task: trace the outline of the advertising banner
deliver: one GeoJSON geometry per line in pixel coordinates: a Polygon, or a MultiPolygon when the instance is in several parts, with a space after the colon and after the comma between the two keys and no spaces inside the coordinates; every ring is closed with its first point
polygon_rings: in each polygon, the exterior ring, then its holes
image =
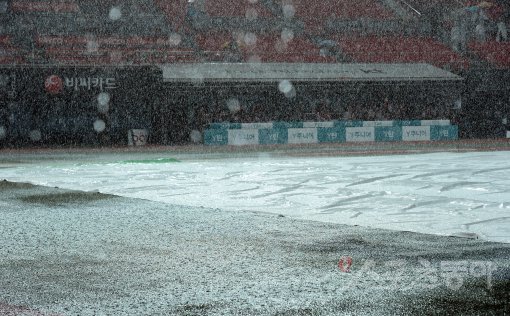
{"type": "Polygon", "coordinates": [[[395,125],[395,121],[364,121],[363,124],[364,127],[371,127],[386,126],[390,127],[395,125]]]}
{"type": "Polygon", "coordinates": [[[204,140],[205,144],[212,145],[227,145],[228,143],[228,130],[226,129],[221,129],[217,128],[215,129],[209,129],[204,132],[204,140]]]}
{"type": "Polygon", "coordinates": [[[299,122],[295,121],[296,122],[274,122],[273,124],[273,128],[281,129],[284,128],[288,129],[293,128],[303,128],[303,122],[299,122]]]}
{"type": "Polygon", "coordinates": [[[375,130],[375,140],[384,142],[389,141],[401,141],[402,139],[402,127],[376,127],[375,130]]]}
{"type": "Polygon", "coordinates": [[[146,145],[148,141],[149,133],[147,129],[132,129],[128,131],[128,145],[131,146],[144,146],[146,145]]]}
{"type": "Polygon", "coordinates": [[[394,121],[396,122],[395,125],[398,126],[420,126],[422,125],[420,120],[402,120],[398,121],[394,121]]]}
{"type": "Polygon", "coordinates": [[[288,130],[286,129],[260,129],[259,132],[259,140],[260,144],[266,144],[264,145],[273,144],[286,144],[288,139],[288,130]]]}
{"type": "Polygon", "coordinates": [[[265,123],[241,123],[241,129],[272,129],[273,127],[273,123],[271,122],[267,122],[265,123]]]}
{"type": "Polygon", "coordinates": [[[288,130],[288,143],[291,144],[301,144],[318,143],[318,139],[317,130],[316,128],[292,128],[288,130]]]}
{"type": "Polygon", "coordinates": [[[303,127],[306,128],[331,128],[335,126],[335,122],[333,121],[325,121],[321,122],[303,122],[303,127]]]}
{"type": "Polygon", "coordinates": [[[319,128],[318,131],[318,136],[319,142],[324,143],[341,143],[346,141],[346,137],[345,128],[333,127],[331,128],[319,128]]]}
{"type": "Polygon", "coordinates": [[[402,129],[402,140],[407,141],[427,141],[431,140],[430,133],[430,126],[403,126],[402,129]]]}
{"type": "Polygon", "coordinates": [[[228,144],[231,145],[254,145],[259,144],[259,133],[258,129],[230,129],[232,130],[228,130],[228,144]]]}
{"type": "Polygon", "coordinates": [[[421,120],[421,125],[424,126],[446,126],[450,125],[450,120],[421,120]]]}
{"type": "Polygon", "coordinates": [[[431,140],[454,140],[458,139],[458,126],[454,125],[446,126],[441,125],[437,126],[431,126],[431,140]]]}
{"type": "Polygon", "coordinates": [[[349,142],[371,142],[375,141],[375,128],[373,127],[347,127],[346,130],[346,141],[349,142]]]}
{"type": "Polygon", "coordinates": [[[357,120],[348,120],[346,121],[336,121],[334,125],[336,127],[344,127],[342,128],[349,127],[362,127],[363,125],[363,121],[357,120]]]}
{"type": "Polygon", "coordinates": [[[286,127],[267,129],[213,129],[206,130],[204,140],[207,145],[223,145],[228,144],[232,145],[277,144],[301,144],[324,143],[363,142],[382,142],[405,141],[423,141],[454,140],[458,139],[458,126],[453,125],[445,126],[441,125],[429,126],[421,126],[380,126],[350,127],[330,127],[308,128],[284,128],[286,127]]]}

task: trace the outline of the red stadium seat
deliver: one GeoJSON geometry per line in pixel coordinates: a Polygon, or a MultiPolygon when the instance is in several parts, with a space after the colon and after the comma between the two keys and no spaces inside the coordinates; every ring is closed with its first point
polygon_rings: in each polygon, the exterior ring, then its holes
{"type": "Polygon", "coordinates": [[[214,17],[250,17],[272,17],[271,13],[260,1],[256,0],[238,0],[234,1],[226,0],[205,0],[205,11],[209,16],[214,17]]]}
{"type": "Polygon", "coordinates": [[[439,7],[445,9],[452,10],[456,8],[460,8],[466,6],[468,1],[462,0],[407,0],[405,2],[400,0],[400,4],[405,8],[408,8],[414,10],[416,10],[421,13],[425,12],[431,8],[435,7],[439,7]]]}
{"type": "Polygon", "coordinates": [[[322,63],[327,63],[336,62],[336,58],[329,56],[322,56],[319,48],[307,39],[301,37],[297,37],[287,41],[285,41],[278,35],[260,35],[256,37],[256,45],[251,45],[245,44],[240,47],[247,61],[255,60],[259,60],[262,62],[299,62],[322,63]]]}
{"type": "Polygon", "coordinates": [[[295,15],[305,23],[307,32],[318,33],[324,29],[324,24],[328,19],[351,20],[357,20],[363,18],[377,20],[385,20],[394,18],[394,14],[389,10],[384,7],[381,3],[375,0],[358,0],[360,1],[336,0],[310,1],[301,0],[286,0],[282,3],[286,5],[292,5],[295,10],[295,15]]]}
{"type": "Polygon", "coordinates": [[[463,58],[445,45],[431,38],[425,37],[389,36],[337,36],[336,39],[342,52],[356,62],[373,63],[429,63],[441,67],[453,65],[462,68],[466,67],[468,61],[463,58]]]}
{"type": "Polygon", "coordinates": [[[220,51],[224,50],[227,45],[232,41],[233,37],[232,32],[210,32],[206,33],[200,33],[194,38],[199,47],[204,51],[220,51]]]}
{"type": "Polygon", "coordinates": [[[496,68],[501,69],[510,69],[510,43],[506,42],[501,43],[493,41],[483,43],[473,42],[469,43],[468,48],[479,58],[486,61],[496,68]]]}
{"type": "Polygon", "coordinates": [[[188,0],[156,0],[155,2],[158,7],[164,12],[171,25],[175,30],[179,30],[183,26],[185,21],[186,11],[188,0]]]}

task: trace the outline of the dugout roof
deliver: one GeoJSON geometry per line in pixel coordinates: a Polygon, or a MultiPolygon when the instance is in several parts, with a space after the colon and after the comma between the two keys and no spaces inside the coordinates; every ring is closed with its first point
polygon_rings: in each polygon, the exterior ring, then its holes
{"type": "Polygon", "coordinates": [[[195,64],[170,64],[162,65],[163,77],[164,82],[194,82],[198,81],[211,82],[277,82],[283,80],[288,80],[306,82],[332,82],[365,81],[387,82],[418,81],[460,81],[464,78],[431,65],[422,63],[414,64],[329,64],[303,63],[197,63],[195,64]]]}

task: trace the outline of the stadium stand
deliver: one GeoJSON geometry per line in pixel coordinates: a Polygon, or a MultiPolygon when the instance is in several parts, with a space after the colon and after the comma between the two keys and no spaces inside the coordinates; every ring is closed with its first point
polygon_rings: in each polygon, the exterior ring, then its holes
{"type": "Polygon", "coordinates": [[[321,51],[319,47],[303,36],[297,35],[289,30],[281,33],[257,34],[249,32],[234,33],[220,32],[197,35],[196,39],[199,47],[205,55],[218,61],[232,61],[232,58],[246,62],[286,62],[327,63],[336,61],[335,56],[327,56],[321,51]]]}
{"type": "Polygon", "coordinates": [[[255,19],[259,17],[273,17],[272,13],[258,0],[242,1],[216,0],[205,0],[205,12],[208,16],[213,17],[244,17],[247,19],[251,20],[255,19]]]}
{"type": "MultiPolygon", "coordinates": [[[[34,67],[34,72],[44,80],[51,74],[38,69],[65,69],[59,74],[62,80],[77,78],[104,78],[94,72],[103,68],[123,70],[129,66],[140,66],[141,71],[164,71],[167,63],[175,69],[190,69],[187,64],[220,64],[228,70],[227,63],[261,63],[288,64],[291,74],[293,68],[307,69],[311,74],[325,71],[333,64],[383,64],[378,71],[397,69],[398,64],[430,64],[465,78],[470,91],[477,91],[479,82],[489,82],[487,86],[494,87],[508,79],[510,47],[508,42],[469,42],[466,49],[457,49],[451,38],[456,11],[468,4],[466,0],[362,0],[358,1],[336,0],[311,1],[301,0],[242,0],[238,1],[214,0],[106,0],[102,1],[80,0],[11,0],[0,17],[0,65],[6,69],[13,66],[34,67]],[[497,74],[498,83],[491,78],[493,69],[504,70],[497,74]],[[77,69],[88,69],[95,74],[81,74],[77,69]],[[491,80],[479,80],[479,76],[485,76],[491,80]]],[[[449,90],[458,83],[444,83],[423,88],[422,106],[434,105],[447,107],[455,101],[464,108],[484,103],[487,97],[474,92],[463,98],[449,90]],[[433,102],[427,95],[440,90],[438,102],[433,102]]],[[[271,99],[275,109],[291,102],[311,103],[301,94],[322,95],[320,88],[300,86],[298,101],[278,91],[255,90],[252,105],[259,108],[262,103],[257,94],[271,99]]],[[[330,98],[341,105],[352,99],[347,106],[358,112],[356,102],[365,102],[360,93],[366,86],[360,88],[338,83],[325,88],[328,93],[348,93],[330,98]]],[[[380,100],[392,101],[401,108],[412,101],[392,100],[391,95],[399,93],[374,92],[376,101],[365,107],[380,107],[380,100]]],[[[168,94],[157,97],[180,107],[189,96],[189,91],[168,94]]],[[[63,136],[67,131],[57,124],[72,125],[79,120],[71,110],[63,119],[54,118],[54,126],[63,136]]],[[[431,119],[428,109],[415,109],[402,112],[398,119],[417,119],[412,115],[424,113],[420,119],[431,119]]],[[[216,104],[220,104],[234,92],[226,88],[227,92],[204,91],[216,104]]],[[[162,76],[159,89],[195,83],[167,83],[162,76]]],[[[125,101],[128,112],[138,113],[133,103],[144,103],[139,101],[125,101]]],[[[508,99],[505,90],[491,99],[496,101],[508,99]]],[[[112,127],[115,120],[123,120],[113,114],[111,118],[103,118],[112,127]]],[[[185,73],[180,77],[204,79],[200,75],[185,73]]],[[[130,125],[136,125],[138,114],[129,118],[130,125]]],[[[40,103],[53,102],[45,93],[40,103]]],[[[364,116],[371,120],[370,109],[363,109],[364,116]]],[[[30,97],[35,97],[41,91],[34,88],[30,97]]],[[[465,129],[456,121],[461,137],[465,129]]],[[[278,111],[266,112],[269,120],[278,111]]],[[[403,91],[397,85],[386,90],[403,91]]],[[[21,77],[7,72],[3,76],[21,77]]],[[[98,93],[92,89],[84,89],[88,93],[98,93]]],[[[194,107],[199,101],[189,101],[194,107]]],[[[474,119],[478,116],[471,113],[469,117],[474,119]]],[[[94,108],[90,115],[97,115],[94,108]]],[[[68,102],[83,102],[69,99],[68,102]]]]}
{"type": "Polygon", "coordinates": [[[442,68],[466,69],[469,65],[469,61],[453,51],[447,46],[429,37],[389,36],[360,36],[345,35],[333,38],[339,43],[341,52],[356,62],[371,63],[429,63],[442,68]]]}
{"type": "Polygon", "coordinates": [[[91,64],[145,64],[147,65],[159,63],[182,62],[194,61],[194,50],[181,46],[181,42],[179,38],[173,39],[170,37],[139,37],[135,36],[127,37],[97,37],[75,36],[37,36],[36,41],[37,47],[43,50],[48,58],[56,63],[61,62],[65,64],[91,64]]]}
{"type": "Polygon", "coordinates": [[[463,7],[467,5],[468,1],[462,0],[431,0],[427,1],[421,0],[397,0],[401,5],[402,7],[415,13],[424,14],[435,8],[444,8],[449,11],[457,9],[463,7]]]}
{"type": "Polygon", "coordinates": [[[175,30],[181,30],[185,22],[186,11],[187,7],[187,0],[155,0],[155,3],[160,10],[165,14],[167,21],[171,28],[175,30]]]}
{"type": "Polygon", "coordinates": [[[492,67],[499,69],[510,69],[510,42],[502,42],[490,41],[481,43],[477,42],[470,42],[469,47],[470,51],[474,53],[477,57],[486,62],[492,67]]]}
{"type": "Polygon", "coordinates": [[[373,0],[349,1],[344,0],[340,1],[331,0],[319,1],[291,0],[282,2],[282,11],[286,8],[292,8],[295,12],[295,17],[305,22],[307,31],[311,33],[322,33],[325,28],[326,24],[329,20],[357,20],[361,19],[380,20],[385,20],[393,18],[394,14],[383,6],[380,2],[373,0]]]}
{"type": "Polygon", "coordinates": [[[256,36],[253,45],[245,45],[241,46],[241,51],[242,49],[246,61],[277,62],[294,62],[317,63],[323,63],[334,62],[337,60],[332,56],[326,56],[322,54],[320,49],[309,40],[301,36],[297,37],[285,37],[284,32],[282,35],[272,36],[268,35],[262,36],[256,36]]]}

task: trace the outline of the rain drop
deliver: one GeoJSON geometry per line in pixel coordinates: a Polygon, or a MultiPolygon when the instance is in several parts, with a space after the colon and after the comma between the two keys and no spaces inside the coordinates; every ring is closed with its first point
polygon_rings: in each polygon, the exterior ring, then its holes
{"type": "Polygon", "coordinates": [[[99,45],[97,41],[93,40],[88,40],[86,44],[86,51],[89,53],[94,53],[98,51],[99,49],[99,45]]]}
{"type": "Polygon", "coordinates": [[[98,104],[97,109],[99,113],[106,114],[109,110],[109,104],[107,103],[105,104],[98,104]]]}
{"type": "Polygon", "coordinates": [[[0,126],[0,140],[5,139],[7,134],[7,131],[5,127],[4,126],[0,126]]]}
{"type": "Polygon", "coordinates": [[[171,46],[176,46],[180,45],[182,38],[180,37],[182,36],[177,33],[171,33],[169,37],[169,42],[171,46]]]}
{"type": "Polygon", "coordinates": [[[41,132],[38,130],[32,130],[31,132],[30,130],[29,136],[30,140],[34,142],[37,142],[41,140],[42,136],[41,132]]]}
{"type": "Polygon", "coordinates": [[[292,91],[293,87],[292,83],[288,80],[282,80],[281,82],[280,80],[278,87],[279,91],[285,94],[286,94],[292,91]]]}
{"type": "Polygon", "coordinates": [[[112,7],[110,10],[109,14],[109,18],[114,21],[115,21],[121,18],[122,16],[122,14],[120,8],[116,7],[112,7]]]}
{"type": "Polygon", "coordinates": [[[237,113],[241,108],[239,100],[236,98],[229,98],[226,103],[227,107],[231,113],[237,113]]]}
{"type": "Polygon", "coordinates": [[[286,28],[284,28],[281,33],[281,39],[286,43],[294,39],[294,34],[293,30],[286,28]]]}
{"type": "Polygon", "coordinates": [[[252,21],[256,20],[258,17],[258,12],[256,8],[248,8],[246,11],[246,12],[245,16],[247,20],[252,21]]]}
{"type": "Polygon", "coordinates": [[[284,52],[287,48],[287,43],[280,39],[276,41],[274,46],[275,50],[276,51],[280,53],[284,52]]]}
{"type": "Polygon", "coordinates": [[[109,93],[105,92],[102,92],[98,94],[97,98],[98,104],[102,105],[106,105],[109,104],[111,98],[109,93]]]}
{"type": "Polygon", "coordinates": [[[286,93],[284,93],[285,97],[289,98],[287,99],[291,99],[295,97],[296,97],[296,91],[294,87],[292,87],[290,91],[286,93]]]}
{"type": "Polygon", "coordinates": [[[294,17],[295,13],[295,7],[291,4],[284,4],[282,8],[284,18],[289,19],[293,17],[294,17]]]}
{"type": "Polygon", "coordinates": [[[106,125],[104,121],[100,119],[98,119],[93,123],[93,127],[96,132],[100,133],[104,131],[106,127],[106,125]]]}
{"type": "Polygon", "coordinates": [[[256,34],[249,32],[247,32],[244,36],[244,41],[246,45],[251,46],[255,46],[257,42],[257,38],[256,34]]]}
{"type": "Polygon", "coordinates": [[[192,130],[190,134],[190,138],[193,143],[200,143],[202,140],[202,135],[200,131],[196,130],[192,130]]]}
{"type": "Polygon", "coordinates": [[[110,95],[106,92],[101,92],[97,97],[98,104],[97,106],[98,112],[105,114],[109,111],[109,109],[110,95]]]}

